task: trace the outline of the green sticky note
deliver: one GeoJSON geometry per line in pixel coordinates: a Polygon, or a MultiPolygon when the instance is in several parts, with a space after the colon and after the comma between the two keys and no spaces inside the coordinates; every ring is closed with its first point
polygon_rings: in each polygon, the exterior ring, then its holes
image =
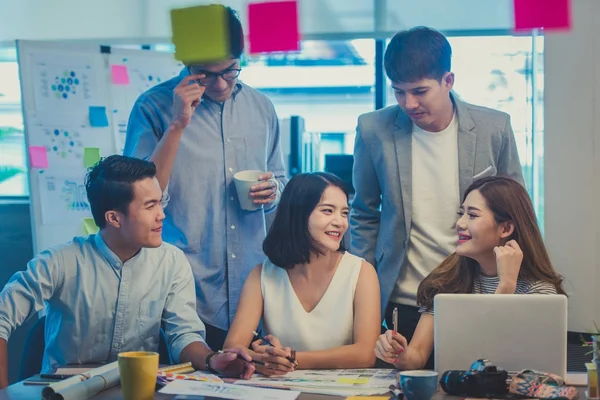
{"type": "Polygon", "coordinates": [[[93,167],[100,159],[100,149],[98,148],[90,148],[86,147],[85,149],[84,147],[84,166],[90,168],[88,167],[93,167]]]}
{"type": "Polygon", "coordinates": [[[225,60],[230,57],[227,16],[225,6],[218,4],[212,4],[171,10],[172,41],[175,46],[175,59],[187,64],[214,62],[225,60]]]}
{"type": "Polygon", "coordinates": [[[85,234],[88,235],[98,233],[99,229],[97,225],[95,223],[93,218],[84,218],[83,221],[83,226],[85,234]]]}

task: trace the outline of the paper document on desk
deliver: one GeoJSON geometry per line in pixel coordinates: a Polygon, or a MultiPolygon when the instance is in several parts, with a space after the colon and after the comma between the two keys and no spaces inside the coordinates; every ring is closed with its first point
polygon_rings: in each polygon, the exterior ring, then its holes
{"type": "Polygon", "coordinates": [[[228,384],[224,383],[220,384],[204,382],[183,380],[179,380],[169,383],[158,392],[165,394],[178,395],[191,395],[198,396],[198,395],[237,400],[295,400],[301,392],[289,390],[282,390],[251,387],[244,387],[240,385],[228,384]]]}
{"type": "Polygon", "coordinates": [[[301,370],[290,372],[283,376],[273,377],[267,377],[257,374],[248,380],[239,380],[234,383],[248,386],[266,386],[276,388],[288,388],[304,392],[345,396],[356,395],[368,395],[385,393],[389,391],[389,386],[397,382],[396,377],[397,371],[392,369],[338,369],[334,370],[301,370]]]}

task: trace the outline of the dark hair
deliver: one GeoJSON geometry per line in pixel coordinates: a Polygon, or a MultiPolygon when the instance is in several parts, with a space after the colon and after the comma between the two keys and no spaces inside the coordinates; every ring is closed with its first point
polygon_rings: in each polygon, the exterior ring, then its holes
{"type": "MultiPolygon", "coordinates": [[[[229,48],[229,57],[234,58],[240,58],[244,51],[245,45],[243,27],[241,21],[237,12],[233,9],[231,7],[220,4],[209,4],[209,6],[214,7],[224,8],[225,12],[224,20],[223,22],[227,28],[226,32],[229,48]]],[[[216,61],[223,61],[221,60],[213,60],[216,61]]],[[[190,65],[187,62],[186,65],[190,65]]]]}
{"type": "Polygon", "coordinates": [[[440,81],[445,73],[451,71],[451,63],[452,49],[446,37],[436,30],[426,27],[416,27],[411,29],[398,32],[391,40],[387,47],[384,57],[384,65],[387,76],[393,82],[414,82],[424,79],[433,79],[440,81]]]}
{"type": "Polygon", "coordinates": [[[244,34],[242,24],[236,11],[230,7],[225,5],[227,22],[230,54],[232,58],[240,58],[244,50],[244,34]]]}
{"type": "Polygon", "coordinates": [[[286,269],[290,269],[296,265],[309,262],[311,254],[321,254],[314,244],[308,229],[308,223],[309,217],[319,202],[327,187],[332,186],[340,188],[348,199],[348,191],[342,180],[333,174],[325,172],[296,174],[287,184],[282,194],[274,220],[263,243],[263,251],[273,264],[286,269]]]}
{"type": "MultiPolygon", "coordinates": [[[[478,190],[484,198],[487,205],[493,213],[497,223],[511,221],[514,225],[514,231],[508,239],[517,241],[522,251],[523,258],[518,278],[530,281],[544,281],[554,285],[558,294],[566,294],[562,285],[563,278],[556,272],[552,265],[540,232],[531,200],[526,190],[519,182],[507,177],[494,176],[480,179],[473,182],[467,189],[463,198],[463,202],[471,191],[478,190]]],[[[423,280],[419,286],[417,294],[417,304],[432,309],[434,296],[440,293],[472,293],[474,277],[478,274],[479,266],[475,260],[453,253],[423,280]]]]}
{"type": "Polygon", "coordinates": [[[102,159],[95,165],[89,169],[85,179],[85,186],[93,217],[96,224],[101,230],[106,224],[105,215],[106,211],[115,210],[127,214],[128,207],[134,197],[133,183],[148,178],[153,178],[156,174],[156,168],[155,163],[139,159],[120,155],[112,155],[102,159]]]}

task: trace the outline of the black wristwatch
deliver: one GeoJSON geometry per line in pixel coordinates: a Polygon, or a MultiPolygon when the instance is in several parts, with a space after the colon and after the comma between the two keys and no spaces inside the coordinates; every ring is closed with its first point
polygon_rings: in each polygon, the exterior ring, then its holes
{"type": "Polygon", "coordinates": [[[206,370],[212,373],[218,374],[219,372],[212,368],[210,364],[210,361],[212,358],[213,357],[219,353],[212,351],[206,356],[205,361],[205,366],[206,370]]]}

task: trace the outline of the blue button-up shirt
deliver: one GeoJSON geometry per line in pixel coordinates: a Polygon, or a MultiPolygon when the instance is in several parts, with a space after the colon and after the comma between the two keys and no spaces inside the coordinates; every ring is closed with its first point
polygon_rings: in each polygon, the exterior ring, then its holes
{"type": "MultiPolygon", "coordinates": [[[[237,83],[231,98],[220,104],[204,97],[182,136],[168,185],[169,202],[165,209],[166,218],[163,224],[163,239],[182,249],[188,258],[195,276],[198,313],[203,321],[221,329],[227,329],[235,313],[244,281],[252,268],[264,260],[262,245],[265,235],[265,210],[249,212],[241,209],[232,177],[236,172],[244,170],[272,171],[278,182],[279,195],[287,181],[280,143],[279,122],[273,106],[267,97],[242,83],[237,83]]],[[[173,119],[173,90],[188,73],[185,68],[179,76],[158,85],[141,95],[131,111],[124,154],[141,158],[149,157],[173,119]]]]}
{"type": "Polygon", "coordinates": [[[26,270],[14,274],[0,294],[0,337],[8,341],[12,332],[28,318],[47,306],[45,329],[46,346],[43,360],[42,373],[49,373],[66,364],[102,363],[115,361],[120,351],[158,351],[161,322],[164,328],[171,356],[177,362],[182,349],[190,343],[203,340],[205,327],[196,314],[194,288],[190,265],[180,250],[166,243],[157,248],[143,248],[132,258],[123,263],[108,247],[99,235],[91,235],[86,238],[78,237],[68,244],[43,251],[29,263],[26,270]]]}

